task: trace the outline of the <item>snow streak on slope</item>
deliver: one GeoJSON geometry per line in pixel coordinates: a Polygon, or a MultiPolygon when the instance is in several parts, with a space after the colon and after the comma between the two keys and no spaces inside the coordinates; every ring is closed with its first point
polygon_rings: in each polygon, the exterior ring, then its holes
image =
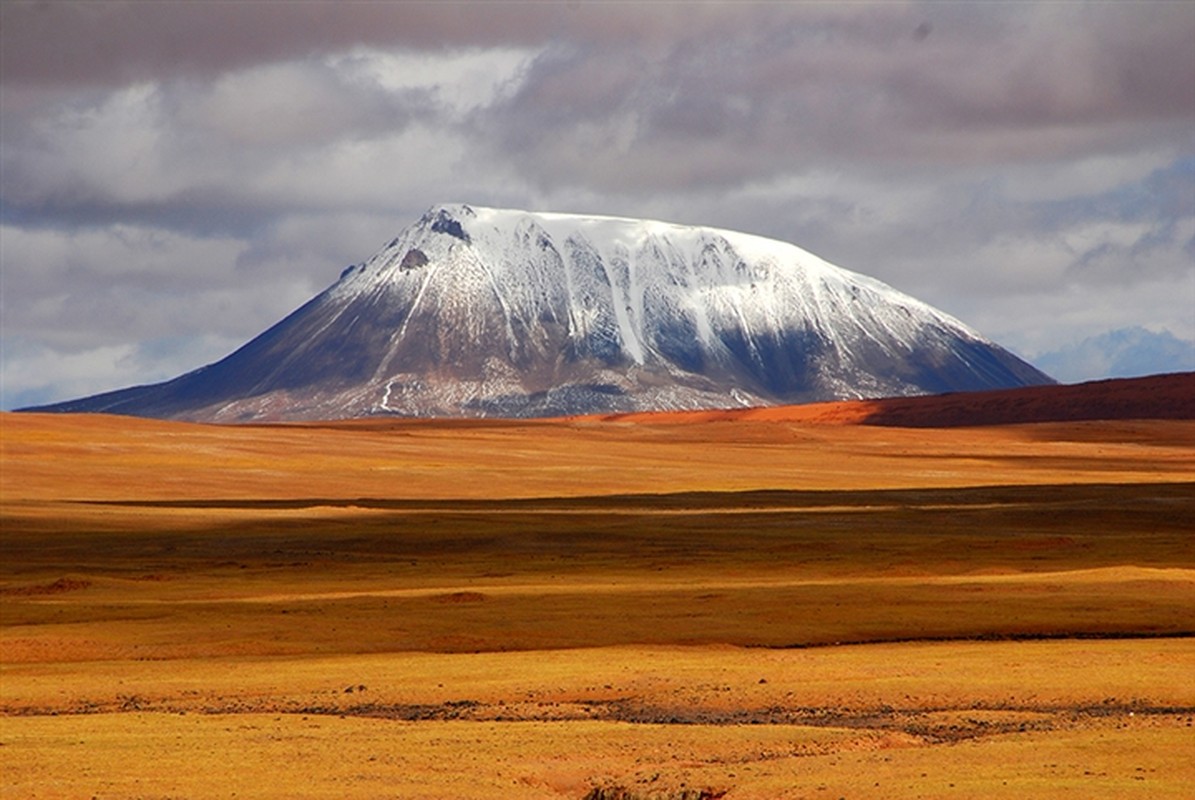
{"type": "Polygon", "coordinates": [[[723,407],[1004,387],[1049,382],[1046,377],[953,318],[874,279],[841,269],[790,244],[736,232],[642,220],[443,205],[435,207],[371,258],[345,271],[327,291],[225,360],[172,382],[79,401],[123,413],[223,420],[362,416],[376,413],[527,416],[614,411],[723,407]]]}

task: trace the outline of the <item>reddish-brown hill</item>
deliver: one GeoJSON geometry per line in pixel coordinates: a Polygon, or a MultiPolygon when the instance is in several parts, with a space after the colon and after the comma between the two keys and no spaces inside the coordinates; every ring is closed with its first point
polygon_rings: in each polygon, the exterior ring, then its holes
{"type": "Polygon", "coordinates": [[[834,424],[858,424],[906,427],[954,427],[1092,420],[1161,419],[1195,419],[1195,371],[1126,379],[1111,379],[1071,385],[1056,385],[992,391],[742,409],[683,412],[640,413],[594,417],[601,420],[657,423],[746,420],[763,420],[834,424]]]}

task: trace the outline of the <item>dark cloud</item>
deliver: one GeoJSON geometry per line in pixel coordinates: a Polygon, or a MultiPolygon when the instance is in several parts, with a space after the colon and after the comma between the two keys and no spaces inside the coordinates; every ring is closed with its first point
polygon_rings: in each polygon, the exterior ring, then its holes
{"type": "Polygon", "coordinates": [[[1195,12],[1181,3],[1138,6],[1050,4],[986,6],[902,5],[829,6],[760,4],[624,4],[128,3],[10,3],[5,10],[4,83],[18,87],[17,106],[29,84],[158,82],[182,148],[220,147],[226,158],[258,158],[257,147],[290,147],[393,128],[430,111],[417,95],[397,99],[360,84],[351,84],[319,59],[363,46],[439,52],[457,48],[524,45],[544,48],[505,101],[475,111],[472,133],[486,158],[510,158],[544,188],[567,184],[621,191],[725,185],[832,161],[926,164],[995,164],[1007,159],[1055,158],[1089,149],[1140,146],[1143,132],[1168,141],[1195,119],[1195,12]],[[934,37],[909,35],[930,26],[934,37]]]}
{"type": "Polygon", "coordinates": [[[358,44],[388,45],[419,38],[415,34],[426,15],[418,3],[403,7],[380,3],[330,3],[56,2],[6,2],[2,19],[5,45],[0,63],[7,81],[40,84],[119,84],[184,76],[207,77],[260,64],[317,55],[358,44]]]}
{"type": "Polygon", "coordinates": [[[43,84],[114,84],[186,76],[207,77],[260,64],[317,57],[361,46],[430,50],[542,43],[546,40],[567,39],[601,42],[669,40],[737,18],[744,11],[725,4],[642,4],[496,2],[394,3],[357,0],[334,2],[119,2],[29,2],[10,0],[3,5],[4,48],[0,56],[0,70],[8,81],[43,84]]]}
{"type": "Polygon", "coordinates": [[[19,215],[59,226],[109,224],[120,221],[153,224],[205,235],[218,232],[245,234],[286,214],[326,207],[323,198],[273,191],[263,177],[305,160],[315,169],[321,168],[329,150],[400,134],[414,122],[433,123],[440,111],[427,90],[391,90],[352,79],[322,63],[270,66],[228,75],[209,83],[179,80],[155,84],[141,84],[107,93],[87,91],[67,102],[8,119],[0,151],[6,216],[19,215]]]}
{"type": "Polygon", "coordinates": [[[532,64],[518,93],[502,106],[479,114],[476,126],[497,136],[495,152],[520,158],[520,167],[544,183],[567,181],[625,191],[734,182],[830,162],[923,164],[936,171],[944,164],[997,164],[1007,160],[1060,158],[1090,150],[1143,146],[1142,136],[1169,142],[1195,122],[1195,12],[1188,6],[1169,4],[1129,13],[1117,6],[1008,6],[1002,15],[963,7],[866,7],[868,12],[842,18],[752,9],[730,30],[708,30],[649,51],[636,40],[551,49],[532,64]],[[922,12],[939,16],[933,39],[907,36],[922,12]]]}

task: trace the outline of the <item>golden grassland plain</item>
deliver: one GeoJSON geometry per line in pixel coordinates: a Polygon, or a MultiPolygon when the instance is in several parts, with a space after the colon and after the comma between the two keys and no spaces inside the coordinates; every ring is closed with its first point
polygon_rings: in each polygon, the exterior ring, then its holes
{"type": "Polygon", "coordinates": [[[781,420],[481,422],[375,421],[322,425],[216,427],[94,416],[1,414],[0,797],[639,798],[1190,797],[1195,771],[1195,422],[1163,421],[1061,423],[940,430],[798,424],[781,420]]]}

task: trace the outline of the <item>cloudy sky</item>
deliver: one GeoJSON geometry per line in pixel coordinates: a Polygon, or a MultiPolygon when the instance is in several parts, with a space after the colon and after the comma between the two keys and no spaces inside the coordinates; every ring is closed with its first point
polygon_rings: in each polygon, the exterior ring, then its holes
{"type": "Polygon", "coordinates": [[[648,217],[742,230],[792,241],[841,266],[872,275],[955,315],[1029,359],[1128,327],[1195,341],[1195,3],[885,3],[53,2],[6,0],[0,7],[0,295],[3,409],[168,378],[221,357],[284,316],[439,202],[648,217]]]}

